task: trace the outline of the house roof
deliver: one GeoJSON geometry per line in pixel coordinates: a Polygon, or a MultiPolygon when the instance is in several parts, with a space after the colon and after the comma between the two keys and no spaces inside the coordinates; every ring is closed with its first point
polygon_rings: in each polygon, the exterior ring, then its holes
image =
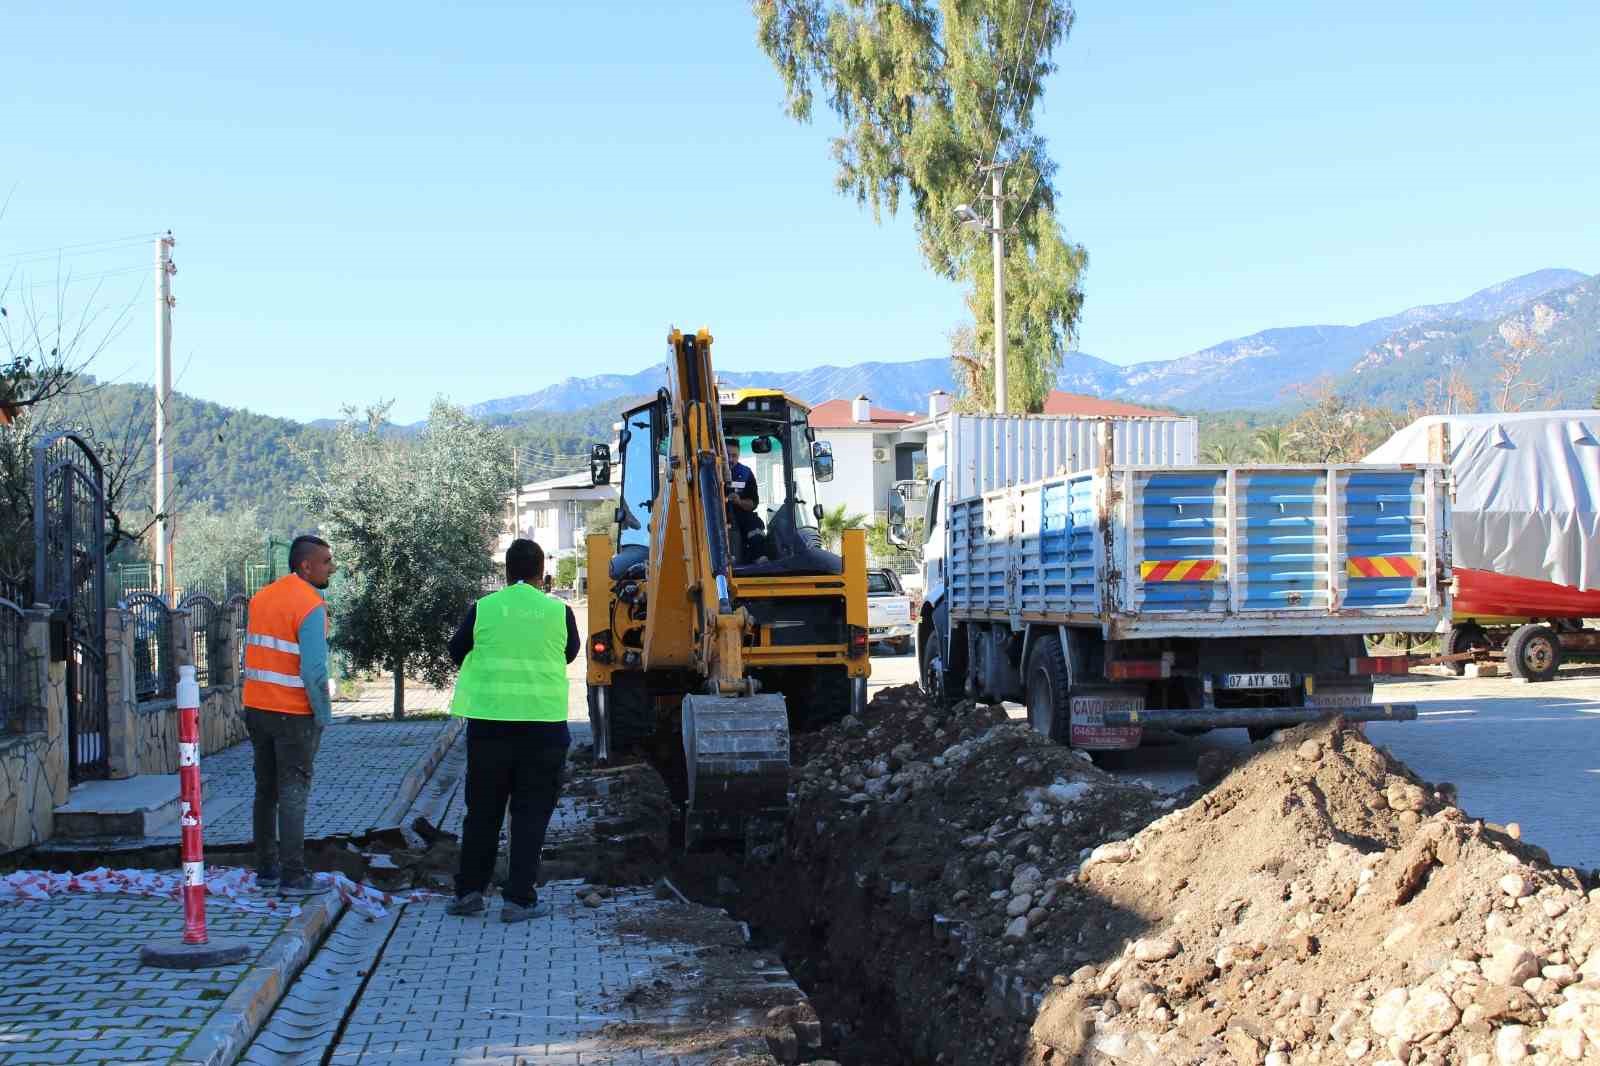
{"type": "Polygon", "coordinates": [[[559,490],[588,489],[594,487],[589,470],[584,470],[539,481],[526,483],[521,486],[521,491],[525,493],[559,490]]]}
{"type": "Polygon", "coordinates": [[[810,414],[810,426],[814,429],[823,430],[859,428],[885,428],[902,426],[920,420],[917,414],[869,405],[870,421],[857,423],[852,414],[852,401],[848,399],[830,399],[812,408],[810,414]]]}
{"type": "Polygon", "coordinates": [[[1060,415],[1084,417],[1144,417],[1169,415],[1170,411],[1163,411],[1091,396],[1052,390],[1047,398],[1042,412],[1047,415],[1060,415]]]}

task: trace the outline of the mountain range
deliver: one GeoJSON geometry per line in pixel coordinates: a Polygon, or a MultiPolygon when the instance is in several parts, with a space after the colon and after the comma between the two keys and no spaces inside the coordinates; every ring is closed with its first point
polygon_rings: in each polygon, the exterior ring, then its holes
{"type": "MultiPolygon", "coordinates": [[[[1276,408],[1295,402],[1297,389],[1327,377],[1337,381],[1342,391],[1375,396],[1398,385],[1415,385],[1440,373],[1441,359],[1463,359],[1477,369],[1494,364],[1492,337],[1501,336],[1503,323],[1527,319],[1526,326],[1505,326],[1512,334],[1533,336],[1542,351],[1557,343],[1571,373],[1562,376],[1574,390],[1591,376],[1600,378],[1600,344],[1590,312],[1595,279],[1568,269],[1544,269],[1499,283],[1451,303],[1418,306],[1355,325],[1312,325],[1267,329],[1174,359],[1118,365],[1082,352],[1069,353],[1058,375],[1058,386],[1066,391],[1193,411],[1276,408]]],[[[866,394],[879,406],[919,412],[933,389],[955,390],[949,360],[943,356],[903,362],[869,362],[788,372],[722,371],[718,377],[725,386],[764,385],[781,388],[811,402],[866,394]]],[[[661,364],[632,373],[570,379],[533,393],[492,400],[472,407],[473,414],[490,418],[529,412],[570,413],[626,397],[652,394],[665,380],[661,364]]],[[[1485,383],[1493,374],[1472,371],[1467,378],[1485,383]]]]}

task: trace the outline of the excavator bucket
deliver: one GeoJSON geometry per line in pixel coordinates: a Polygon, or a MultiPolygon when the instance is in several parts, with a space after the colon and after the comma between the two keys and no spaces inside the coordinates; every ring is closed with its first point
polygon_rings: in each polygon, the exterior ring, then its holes
{"type": "Polygon", "coordinates": [[[790,757],[790,737],[787,707],[781,694],[772,693],[738,697],[687,695],[682,700],[682,731],[687,774],[685,842],[690,849],[710,841],[744,841],[747,852],[781,836],[788,800],[790,757]]]}

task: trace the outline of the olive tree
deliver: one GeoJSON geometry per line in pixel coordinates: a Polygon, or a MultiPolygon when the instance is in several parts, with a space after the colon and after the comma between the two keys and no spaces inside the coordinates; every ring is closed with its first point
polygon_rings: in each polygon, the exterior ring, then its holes
{"type": "Polygon", "coordinates": [[[503,518],[504,494],[511,486],[502,434],[469,418],[458,406],[435,402],[425,429],[414,441],[385,430],[388,405],[370,408],[362,419],[351,410],[326,451],[304,453],[309,478],[303,499],[333,547],[339,570],[330,597],[334,649],[346,656],[353,670],[386,669],[394,678],[393,717],[404,717],[406,676],[410,675],[442,688],[456,670],[447,653],[447,642],[467,608],[485,591],[493,572],[493,545],[503,518]]]}

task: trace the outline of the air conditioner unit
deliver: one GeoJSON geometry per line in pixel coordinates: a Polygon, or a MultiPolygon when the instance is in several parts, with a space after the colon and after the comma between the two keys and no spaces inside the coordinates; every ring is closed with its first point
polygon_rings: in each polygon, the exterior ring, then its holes
{"type": "Polygon", "coordinates": [[[890,457],[890,449],[886,448],[874,448],[872,452],[872,458],[875,463],[881,463],[889,461],[890,457]]]}

